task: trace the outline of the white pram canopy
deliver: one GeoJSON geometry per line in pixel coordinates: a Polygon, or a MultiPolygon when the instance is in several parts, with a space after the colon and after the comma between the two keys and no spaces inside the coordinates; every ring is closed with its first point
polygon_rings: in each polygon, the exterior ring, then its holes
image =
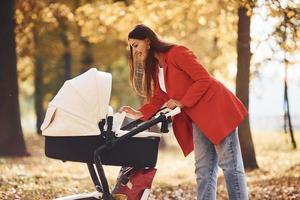
{"type": "MultiPolygon", "coordinates": [[[[42,134],[46,136],[53,136],[57,137],[62,136],[93,136],[101,134],[98,125],[99,121],[106,118],[109,115],[113,116],[113,130],[116,136],[120,137],[130,131],[120,130],[122,124],[125,117],[125,112],[113,114],[113,111],[109,104],[112,86],[112,77],[110,73],[98,71],[97,69],[91,68],[86,72],[70,80],[67,80],[49,104],[48,107],[43,124],[41,126],[42,134]]],[[[144,131],[134,136],[135,137],[146,137],[150,136],[161,137],[162,134],[144,131]]]]}
{"type": "Polygon", "coordinates": [[[100,134],[98,126],[98,122],[102,119],[106,118],[108,112],[112,83],[112,77],[110,73],[102,72],[94,68],[92,68],[84,73],[70,80],[67,80],[57,94],[49,104],[44,121],[41,127],[43,135],[50,136],[77,136],[98,135],[100,134]]]}

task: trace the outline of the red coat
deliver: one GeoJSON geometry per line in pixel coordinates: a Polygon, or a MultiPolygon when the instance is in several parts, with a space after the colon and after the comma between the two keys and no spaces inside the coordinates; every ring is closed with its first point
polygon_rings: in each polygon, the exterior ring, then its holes
{"type": "Polygon", "coordinates": [[[160,89],[158,81],[158,70],[155,82],[154,95],[149,103],[144,104],[139,110],[143,113],[144,117],[142,119],[146,120],[152,116],[164,103],[170,99],[174,99],[180,101],[184,106],[181,113],[177,115],[173,118],[173,130],[177,140],[185,156],[193,151],[192,122],[195,123],[211,142],[215,144],[219,143],[240,124],[247,114],[247,110],[237,97],[221,83],[212,77],[200,63],[192,51],[183,46],[174,46],[169,51],[164,54],[164,58],[165,62],[163,66],[165,83],[167,94],[160,89]]]}

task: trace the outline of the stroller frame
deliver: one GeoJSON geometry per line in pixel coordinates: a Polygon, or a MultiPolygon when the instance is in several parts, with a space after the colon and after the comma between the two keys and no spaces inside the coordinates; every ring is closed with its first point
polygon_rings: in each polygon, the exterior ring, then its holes
{"type": "Polygon", "coordinates": [[[156,116],[152,119],[144,122],[139,119],[132,122],[128,124],[121,128],[121,130],[131,130],[124,135],[120,137],[116,137],[112,129],[113,121],[113,117],[109,116],[105,119],[101,120],[98,125],[101,135],[105,139],[105,143],[99,147],[94,151],[94,163],[87,163],[88,169],[96,190],[97,192],[90,193],[85,195],[74,195],[67,197],[58,198],[57,200],[94,200],[98,199],[107,200],[114,200],[114,198],[110,192],[107,179],[106,177],[101,159],[101,153],[106,150],[112,149],[115,145],[131,137],[136,135],[141,132],[146,130],[155,125],[162,122],[161,129],[162,133],[168,133],[168,125],[171,121],[171,117],[181,112],[179,107],[175,109],[167,112],[159,112],[167,108],[165,106],[158,111],[160,115],[154,115],[156,116]],[[107,123],[106,130],[103,129],[107,123]]]}

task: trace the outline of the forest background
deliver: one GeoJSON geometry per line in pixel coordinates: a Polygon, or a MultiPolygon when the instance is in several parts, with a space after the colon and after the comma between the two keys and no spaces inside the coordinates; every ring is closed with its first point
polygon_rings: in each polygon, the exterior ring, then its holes
{"type": "MultiPolygon", "coordinates": [[[[300,24],[300,1],[269,0],[241,1],[225,0],[193,0],[189,1],[163,0],[144,1],[116,0],[91,1],[87,0],[62,1],[35,0],[12,1],[7,0],[0,3],[1,34],[0,43],[0,133],[0,195],[1,199],[47,199],[75,192],[82,192],[93,188],[81,183],[90,181],[84,167],[71,163],[63,164],[46,158],[43,153],[43,139],[39,128],[43,120],[48,103],[66,80],[76,76],[92,67],[111,73],[113,78],[113,85],[110,105],[116,110],[123,105],[130,105],[137,108],[143,100],[132,90],[128,80],[129,75],[127,34],[136,24],[143,23],[154,29],[164,40],[185,45],[192,49],[210,73],[232,90],[249,109],[249,117],[238,127],[245,167],[248,175],[250,196],[254,199],[300,199],[300,162],[299,155],[300,105],[300,73],[299,64],[300,24]]],[[[193,199],[195,193],[193,171],[193,157],[183,158],[172,134],[164,135],[158,165],[158,170],[151,199],[193,199]],[[171,162],[174,175],[172,181],[164,181],[170,169],[171,162]],[[179,158],[173,161],[174,156],[179,158]]],[[[218,197],[226,199],[226,189],[220,170],[218,197]]],[[[108,168],[110,174],[115,177],[117,170],[108,168]]],[[[110,182],[115,182],[113,177],[110,182]]]]}

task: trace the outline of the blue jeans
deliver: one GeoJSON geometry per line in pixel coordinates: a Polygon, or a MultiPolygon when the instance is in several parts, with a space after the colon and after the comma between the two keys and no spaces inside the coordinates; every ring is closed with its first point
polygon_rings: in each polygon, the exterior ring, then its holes
{"type": "Polygon", "coordinates": [[[193,124],[193,138],[194,142],[195,162],[195,170],[197,181],[197,200],[215,200],[216,198],[218,165],[222,168],[224,175],[226,183],[228,194],[230,200],[247,200],[248,196],[246,180],[242,158],[239,141],[236,131],[234,131],[227,136],[221,143],[216,145],[212,144],[195,124],[193,124]]]}

